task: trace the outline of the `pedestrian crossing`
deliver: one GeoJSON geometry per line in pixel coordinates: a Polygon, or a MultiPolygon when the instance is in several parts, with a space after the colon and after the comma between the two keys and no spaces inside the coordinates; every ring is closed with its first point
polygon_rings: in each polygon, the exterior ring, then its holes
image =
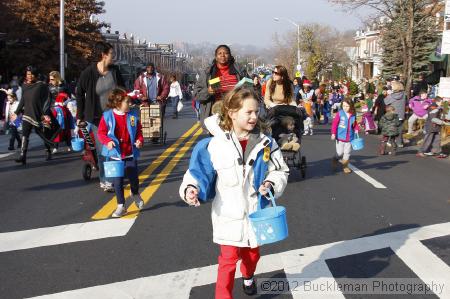
{"type": "MultiPolygon", "coordinates": [[[[425,284],[434,281],[443,282],[443,291],[435,296],[443,299],[450,298],[450,267],[420,242],[421,241],[450,235],[450,222],[438,224],[354,239],[342,241],[262,256],[256,274],[263,274],[281,270],[285,273],[287,279],[294,279],[298,281],[313,281],[319,283],[332,283],[336,281],[327,265],[326,260],[352,255],[385,248],[390,248],[425,284]]],[[[205,266],[207,267],[196,268],[153,276],[118,282],[86,288],[41,296],[32,298],[47,299],[112,298],[189,298],[193,288],[206,285],[214,284],[218,265],[205,266]]],[[[345,298],[344,294],[338,292],[323,294],[319,292],[307,293],[301,293],[291,292],[292,298],[345,298]]],[[[240,275],[237,270],[236,279],[240,275]]],[[[209,297],[212,294],[204,294],[209,297]]]]}
{"type": "MultiPolygon", "coordinates": [[[[139,212],[138,208],[133,204],[128,207],[128,213],[120,219],[108,219],[113,212],[116,206],[116,199],[115,195],[111,200],[102,207],[91,219],[100,221],[95,221],[48,227],[12,232],[0,233],[0,252],[4,252],[56,245],[100,239],[125,236],[132,227],[139,212]]],[[[162,170],[140,194],[146,205],[148,203],[164,181],[203,132],[198,123],[196,123],[171,146],[155,161],[141,173],[139,178],[140,182],[145,181],[171,154],[176,153],[162,170]],[[191,138],[182,146],[180,145],[189,137],[191,138]]]]}
{"type": "MultiPolygon", "coordinates": [[[[439,273],[439,280],[443,279],[450,282],[448,265],[425,246],[421,241],[450,235],[450,222],[441,224],[410,229],[404,231],[349,240],[294,250],[263,256],[258,267],[259,277],[273,277],[268,273],[281,272],[289,279],[312,279],[316,282],[336,282],[327,260],[377,250],[381,248],[389,248],[424,282],[433,281],[435,273],[439,273]]],[[[205,287],[214,285],[218,265],[209,266],[123,281],[116,281],[111,278],[102,282],[107,284],[78,289],[91,284],[83,284],[65,288],[60,285],[55,289],[39,292],[39,296],[48,292],[65,291],[33,298],[190,298],[194,299],[193,290],[201,290],[202,298],[212,298],[212,293],[203,291],[205,287]]],[[[13,232],[0,233],[0,253],[4,252],[17,251],[48,246],[58,249],[57,245],[78,242],[84,242],[99,239],[114,238],[126,236],[135,222],[138,213],[131,208],[129,216],[121,219],[108,219],[110,215],[100,217],[95,221],[13,232]]],[[[197,124],[187,132],[186,138],[176,144],[170,153],[164,152],[161,156],[161,163],[153,166],[153,171],[144,170],[140,176],[144,197],[149,201],[170,173],[202,132],[197,124]]],[[[331,294],[303,294],[291,292],[288,298],[345,298],[344,294],[338,292],[331,294]]],[[[364,174],[355,167],[354,173],[378,189],[386,189],[384,185],[364,174]]],[[[89,216],[99,208],[95,205],[95,209],[89,210],[89,216]]],[[[450,298],[443,293],[439,298],[450,298]]],[[[145,276],[146,270],[144,273],[134,277],[145,276]]],[[[38,294],[29,292],[27,296],[38,294]]],[[[444,290],[450,294],[448,287],[444,290]]],[[[115,198],[112,202],[115,208],[115,198]]],[[[158,160],[153,160],[152,164],[158,160]]]]}
{"type": "Polygon", "coordinates": [[[4,252],[29,249],[47,246],[51,246],[70,243],[125,236],[134,224],[134,219],[110,219],[101,221],[82,223],[64,225],[52,227],[40,228],[28,230],[12,232],[0,233],[0,253],[4,252]]]}

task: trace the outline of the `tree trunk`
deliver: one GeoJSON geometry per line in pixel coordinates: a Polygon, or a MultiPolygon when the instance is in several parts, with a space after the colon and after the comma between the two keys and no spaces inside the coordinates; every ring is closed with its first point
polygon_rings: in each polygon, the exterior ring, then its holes
{"type": "Polygon", "coordinates": [[[407,53],[405,71],[404,75],[406,80],[405,89],[408,99],[411,95],[412,79],[413,72],[412,67],[413,69],[413,42],[414,20],[414,11],[415,9],[414,4],[414,0],[408,0],[407,11],[408,20],[407,23],[408,25],[406,29],[406,47],[407,53]]]}

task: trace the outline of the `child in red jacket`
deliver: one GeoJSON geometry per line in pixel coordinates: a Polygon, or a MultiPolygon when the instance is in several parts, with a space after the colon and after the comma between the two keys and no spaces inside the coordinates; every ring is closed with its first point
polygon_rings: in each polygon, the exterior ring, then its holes
{"type": "Polygon", "coordinates": [[[55,102],[55,106],[51,108],[53,115],[61,128],[61,130],[58,134],[53,141],[56,145],[51,153],[56,154],[59,147],[59,144],[65,142],[70,152],[71,148],[71,143],[72,135],[71,130],[75,129],[71,113],[63,103],[68,99],[68,95],[65,93],[59,93],[56,98],[55,102]]]}
{"type": "MultiPolygon", "coordinates": [[[[139,209],[143,209],[144,203],[139,194],[139,184],[137,162],[139,155],[139,151],[143,146],[144,138],[143,140],[142,129],[137,113],[129,110],[130,100],[125,91],[121,89],[114,89],[111,93],[108,100],[108,110],[104,112],[98,128],[98,137],[103,146],[102,155],[113,160],[124,160],[125,174],[129,177],[131,188],[132,198],[139,209]]],[[[118,177],[113,180],[118,206],[112,217],[116,218],[125,215],[127,211],[125,206],[124,187],[124,177],[118,177]]]]}

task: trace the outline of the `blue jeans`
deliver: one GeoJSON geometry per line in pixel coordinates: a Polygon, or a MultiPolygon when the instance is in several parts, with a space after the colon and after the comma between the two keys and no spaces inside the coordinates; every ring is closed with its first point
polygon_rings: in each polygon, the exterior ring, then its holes
{"type": "Polygon", "coordinates": [[[91,124],[91,128],[93,132],[95,140],[95,143],[98,161],[99,173],[99,178],[101,183],[113,183],[106,179],[105,175],[104,166],[103,162],[105,161],[105,157],[101,155],[102,148],[103,146],[98,138],[98,126],[91,124]]]}
{"type": "Polygon", "coordinates": [[[174,112],[174,116],[178,116],[178,114],[177,107],[180,100],[179,96],[175,96],[177,97],[171,97],[170,100],[172,101],[174,112]]]}
{"type": "MultiPolygon", "coordinates": [[[[124,166],[125,174],[128,178],[130,182],[131,188],[131,193],[134,195],[139,194],[139,182],[138,175],[137,160],[132,158],[128,158],[123,160],[125,164],[124,166]]],[[[113,179],[114,187],[118,205],[119,204],[125,204],[124,189],[124,177],[118,177],[113,179]]]]}

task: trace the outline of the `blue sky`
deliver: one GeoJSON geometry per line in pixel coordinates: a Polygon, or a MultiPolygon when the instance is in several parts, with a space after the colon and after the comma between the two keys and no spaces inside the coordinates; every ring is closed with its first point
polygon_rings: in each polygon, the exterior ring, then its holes
{"type": "Polygon", "coordinates": [[[334,6],[325,0],[259,0],[230,0],[226,1],[194,0],[189,1],[177,0],[129,0],[125,1],[117,0],[106,0],[105,8],[107,12],[99,18],[111,23],[113,31],[128,32],[148,41],[159,43],[168,43],[180,41],[195,43],[206,41],[213,43],[236,43],[260,46],[270,46],[274,32],[283,33],[296,27],[284,21],[280,22],[273,21],[273,17],[289,18],[295,21],[307,23],[316,22],[330,25],[343,30],[356,29],[362,24],[357,14],[344,12],[340,7],[334,6]]]}

